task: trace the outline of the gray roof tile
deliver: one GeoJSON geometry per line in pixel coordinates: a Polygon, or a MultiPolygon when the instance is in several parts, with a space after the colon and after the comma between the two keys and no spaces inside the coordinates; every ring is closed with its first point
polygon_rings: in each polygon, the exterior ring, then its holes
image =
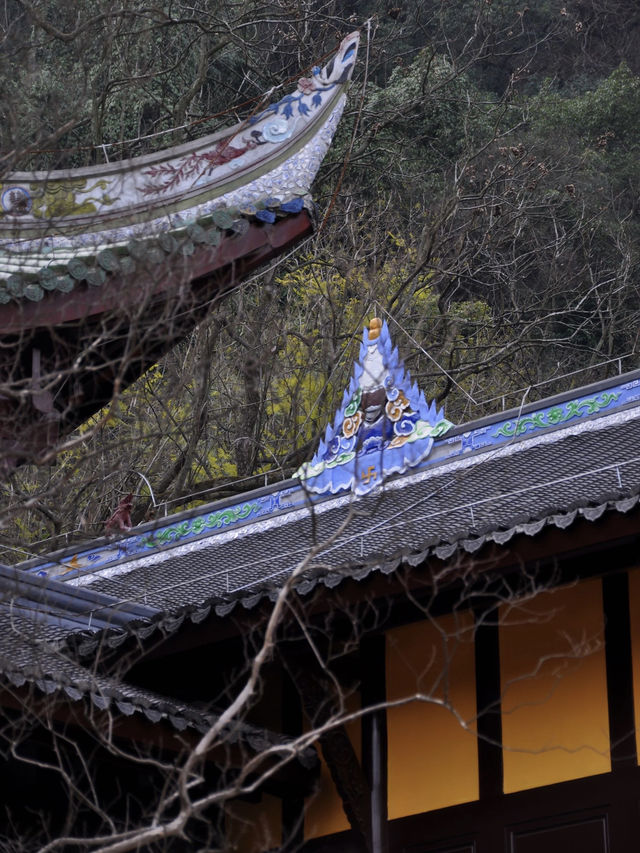
{"type": "Polygon", "coordinates": [[[175,615],[185,610],[199,613],[213,603],[219,617],[228,614],[237,600],[249,609],[282,583],[316,543],[329,543],[314,558],[298,590],[305,595],[324,577],[327,586],[334,586],[346,576],[362,579],[370,572],[405,562],[415,565],[431,553],[446,560],[459,548],[473,553],[489,540],[502,545],[518,533],[536,536],[547,524],[566,529],[579,516],[595,522],[608,508],[623,512],[635,506],[640,483],[640,407],[526,441],[394,480],[380,493],[355,500],[342,496],[308,510],[283,515],[114,567],[93,579],[89,589],[133,602],[139,601],[173,615],[164,621],[164,630],[176,630],[175,615]],[[348,515],[345,529],[336,534],[348,515]]]}

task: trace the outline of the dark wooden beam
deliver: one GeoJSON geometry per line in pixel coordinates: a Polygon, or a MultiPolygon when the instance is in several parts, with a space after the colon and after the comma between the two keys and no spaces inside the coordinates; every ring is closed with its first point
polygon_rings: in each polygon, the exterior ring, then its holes
{"type": "Polygon", "coordinates": [[[217,271],[225,270],[225,278],[238,271],[230,268],[248,258],[251,269],[312,233],[313,227],[308,213],[304,211],[278,221],[272,225],[252,223],[243,236],[225,236],[219,247],[199,246],[189,258],[180,254],[168,255],[164,263],[155,267],[146,266],[130,275],[113,274],[98,288],[83,284],[78,284],[70,294],[55,292],[49,293],[39,302],[20,301],[0,306],[0,325],[4,335],[10,332],[23,333],[29,329],[62,324],[127,306],[137,306],[166,292],[175,292],[191,282],[203,281],[217,271]]]}
{"type": "MultiPolygon", "coordinates": [[[[640,783],[640,767],[627,767],[612,772],[504,795],[490,802],[479,800],[393,820],[389,823],[390,848],[399,853],[503,853],[518,853],[518,849],[533,850],[540,853],[595,850],[608,853],[627,853],[637,850],[637,830],[639,817],[638,794],[640,783]],[[587,844],[571,846],[573,829],[582,843],[587,835],[587,844]],[[618,811],[627,817],[619,827],[613,819],[618,811]],[[521,841],[530,839],[535,846],[519,846],[521,841]]],[[[303,853],[351,853],[352,833],[338,833],[306,842],[303,853]]]]}

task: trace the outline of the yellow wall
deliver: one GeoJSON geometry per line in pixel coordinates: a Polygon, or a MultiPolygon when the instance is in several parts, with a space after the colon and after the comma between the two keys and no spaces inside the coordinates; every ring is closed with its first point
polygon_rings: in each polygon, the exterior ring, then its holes
{"type": "Polygon", "coordinates": [[[281,800],[263,793],[259,802],[251,802],[236,800],[226,804],[226,829],[227,849],[239,853],[258,853],[275,848],[279,849],[281,845],[281,800]]]}
{"type": "Polygon", "coordinates": [[[640,568],[629,572],[629,586],[631,633],[632,657],[635,716],[636,744],[638,753],[640,757],[640,568]]]}
{"type": "Polygon", "coordinates": [[[390,702],[407,699],[418,693],[451,705],[447,707],[418,699],[387,709],[388,748],[388,803],[390,819],[475,800],[478,796],[477,745],[474,733],[467,731],[455,715],[454,711],[474,729],[476,712],[473,631],[471,614],[463,613],[432,621],[427,620],[387,631],[387,695],[390,702]]]}
{"type": "MultiPolygon", "coordinates": [[[[342,806],[342,801],[336,790],[328,768],[325,762],[321,757],[321,774],[317,792],[306,802],[304,825],[305,840],[350,829],[350,826],[342,806]]],[[[359,761],[361,760],[361,721],[357,719],[346,724],[345,728],[359,761]]],[[[345,700],[345,707],[346,713],[353,713],[361,708],[359,694],[349,694],[345,700]]],[[[321,748],[317,749],[321,756],[321,748]]]]}
{"type": "Polygon", "coordinates": [[[596,579],[538,594],[530,600],[501,606],[500,647],[503,700],[502,709],[504,776],[504,789],[506,793],[610,771],[610,764],[601,582],[596,579]]]}

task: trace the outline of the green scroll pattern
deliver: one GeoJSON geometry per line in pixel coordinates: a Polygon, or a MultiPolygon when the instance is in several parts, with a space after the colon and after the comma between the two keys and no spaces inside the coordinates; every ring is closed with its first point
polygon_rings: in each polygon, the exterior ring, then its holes
{"type": "Polygon", "coordinates": [[[149,534],[141,543],[144,548],[153,548],[179,541],[185,537],[196,536],[206,531],[221,528],[245,519],[261,508],[261,504],[255,500],[236,506],[228,508],[191,519],[187,519],[180,523],[149,534]]]}
{"type": "Polygon", "coordinates": [[[518,436],[528,431],[536,429],[544,429],[556,426],[576,417],[584,417],[597,413],[608,406],[620,397],[620,392],[603,392],[601,395],[586,399],[569,401],[563,406],[555,406],[544,412],[539,412],[521,418],[515,421],[508,421],[492,434],[495,437],[503,436],[508,437],[518,436]]]}

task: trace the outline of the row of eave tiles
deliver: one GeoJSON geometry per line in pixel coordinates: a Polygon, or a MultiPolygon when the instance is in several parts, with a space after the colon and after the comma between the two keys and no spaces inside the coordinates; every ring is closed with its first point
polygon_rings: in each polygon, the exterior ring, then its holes
{"type": "Polygon", "coordinates": [[[14,273],[5,278],[0,278],[0,304],[7,304],[13,299],[23,298],[35,302],[40,301],[46,292],[56,291],[69,294],[82,281],[93,287],[100,287],[105,283],[108,274],[131,277],[139,270],[162,264],[170,257],[190,257],[198,248],[217,247],[225,235],[244,236],[247,232],[251,221],[272,225],[277,219],[301,212],[304,206],[302,197],[283,203],[278,199],[266,199],[259,207],[242,209],[222,207],[184,228],[162,232],[153,238],[132,240],[125,246],[103,249],[95,255],[89,254],[73,258],[63,265],[50,264],[41,268],[37,274],[14,273]]]}

